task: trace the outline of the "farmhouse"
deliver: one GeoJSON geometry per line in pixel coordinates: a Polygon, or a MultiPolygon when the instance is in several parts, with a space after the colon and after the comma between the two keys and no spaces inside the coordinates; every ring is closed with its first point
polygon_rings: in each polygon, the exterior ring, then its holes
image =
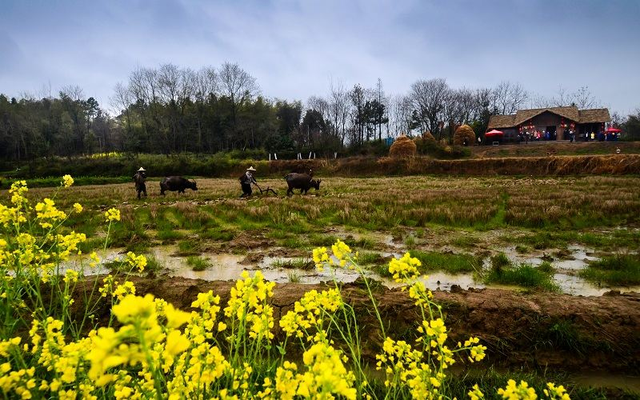
{"type": "Polygon", "coordinates": [[[548,140],[569,140],[571,130],[575,133],[577,138],[584,138],[592,132],[596,134],[605,130],[605,123],[612,121],[607,108],[579,110],[576,106],[563,106],[546,108],[519,110],[515,115],[494,115],[489,118],[488,130],[497,129],[504,133],[503,139],[507,141],[517,141],[519,135],[528,135],[531,139],[548,140]]]}

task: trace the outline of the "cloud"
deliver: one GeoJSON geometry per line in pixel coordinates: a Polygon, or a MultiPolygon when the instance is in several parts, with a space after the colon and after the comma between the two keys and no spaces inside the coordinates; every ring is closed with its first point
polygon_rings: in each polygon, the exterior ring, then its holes
{"type": "Polygon", "coordinates": [[[170,62],[183,67],[219,66],[225,61],[236,62],[257,78],[264,95],[274,98],[306,100],[309,96],[327,94],[331,81],[342,81],[347,88],[357,83],[371,88],[380,77],[388,94],[403,94],[417,79],[444,78],[454,87],[491,87],[504,80],[518,82],[531,91],[551,97],[560,85],[570,90],[587,85],[604,103],[624,112],[639,106],[636,94],[640,88],[633,66],[640,64],[640,53],[636,51],[640,29],[634,18],[640,14],[640,2],[586,0],[581,2],[529,1],[385,1],[379,0],[341,1],[176,1],[64,1],[32,3],[15,0],[5,0],[0,11],[0,52],[0,91],[13,95],[51,81],[54,91],[65,85],[77,84],[101,103],[107,102],[116,83],[125,80],[136,67],[154,67],[170,62]]]}

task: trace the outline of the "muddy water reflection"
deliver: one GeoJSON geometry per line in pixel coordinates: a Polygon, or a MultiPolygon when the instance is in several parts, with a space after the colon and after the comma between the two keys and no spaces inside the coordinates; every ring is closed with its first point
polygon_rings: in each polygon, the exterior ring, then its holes
{"type": "MultiPolygon", "coordinates": [[[[459,286],[463,289],[476,288],[485,288],[486,286],[479,282],[474,281],[473,275],[465,274],[453,275],[442,272],[435,272],[427,274],[429,275],[420,279],[429,290],[436,290],[438,289],[446,291],[450,291],[452,286],[455,285],[459,286]]],[[[383,278],[384,282],[384,285],[391,288],[403,286],[400,284],[383,278]]]]}
{"type": "MultiPolygon", "coordinates": [[[[279,283],[294,282],[312,284],[336,280],[342,282],[354,282],[359,275],[353,270],[325,268],[322,272],[312,269],[283,268],[278,266],[298,259],[282,257],[264,257],[262,261],[249,264],[243,263],[246,255],[222,254],[201,254],[212,265],[204,271],[194,271],[187,263],[187,257],[177,256],[178,250],[174,245],[150,249],[150,253],[164,269],[168,276],[208,280],[238,280],[243,272],[261,270],[267,280],[279,283]]],[[[562,292],[573,295],[592,296],[599,296],[611,290],[617,290],[621,292],[640,291],[640,287],[621,288],[597,287],[576,276],[576,271],[585,267],[587,261],[595,258],[588,255],[587,249],[575,247],[570,249],[574,260],[563,260],[551,262],[557,270],[554,277],[562,292]]],[[[454,275],[443,272],[431,272],[423,281],[426,287],[432,290],[438,289],[448,291],[455,285],[463,289],[492,287],[475,280],[472,274],[462,274],[454,275]]],[[[514,248],[505,252],[514,262],[538,265],[543,261],[540,257],[522,256],[514,248]]],[[[109,273],[102,265],[93,270],[88,268],[88,260],[83,258],[85,261],[75,260],[66,267],[78,270],[84,267],[85,275],[109,273]]],[[[122,249],[116,249],[98,253],[104,263],[125,257],[122,249]]],[[[381,281],[384,285],[391,288],[400,286],[392,280],[382,277],[369,270],[367,277],[381,281]]],[[[486,259],[485,267],[490,263],[486,259]]]]}

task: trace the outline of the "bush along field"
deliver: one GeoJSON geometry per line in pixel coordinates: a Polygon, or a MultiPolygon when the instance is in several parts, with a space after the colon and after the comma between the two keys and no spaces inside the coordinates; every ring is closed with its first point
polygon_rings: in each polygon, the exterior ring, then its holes
{"type": "MultiPolygon", "coordinates": [[[[303,398],[387,398],[452,398],[455,391],[476,400],[485,396],[513,399],[570,398],[563,386],[550,383],[533,388],[525,380],[509,380],[494,388],[471,383],[461,392],[460,383],[450,379],[449,369],[453,364],[481,362],[487,349],[476,336],[452,344],[441,308],[419,280],[421,262],[407,254],[389,261],[388,271],[414,301],[419,318],[416,322],[417,339],[410,342],[387,336],[371,283],[349,246],[338,240],[329,250],[323,246],[312,251],[316,269],[350,268],[359,272],[379,325],[379,347],[372,366],[362,352],[363,339],[355,311],[343,297],[339,281],[324,291],[310,290],[277,322],[270,301],[275,284],[265,280],[261,272],[251,275],[245,271],[232,288],[226,305],[211,291],[198,294],[189,313],[149,294],[138,297],[131,276],[144,272],[148,265],[147,258],[129,251],[110,275],[93,275],[101,260],[94,252],[76,269],[68,267],[70,260],[78,256],[86,236],[67,227],[70,218],[82,218],[87,211],[78,202],[66,211],[56,208],[56,194],[74,184],[71,176],[65,176],[59,190],[33,205],[27,196],[28,188],[22,181],[12,184],[9,205],[0,205],[0,319],[0,388],[4,398],[156,398],[284,399],[303,398]],[[108,320],[97,318],[99,309],[110,309],[108,320]]],[[[100,215],[106,227],[105,247],[123,218],[119,210],[111,207],[100,215]]]]}

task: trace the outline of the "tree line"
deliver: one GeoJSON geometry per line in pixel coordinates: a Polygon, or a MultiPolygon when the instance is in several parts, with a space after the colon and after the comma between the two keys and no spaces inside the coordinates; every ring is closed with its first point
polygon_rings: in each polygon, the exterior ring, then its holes
{"type": "MultiPolygon", "coordinates": [[[[555,98],[534,97],[517,83],[503,82],[493,88],[451,88],[445,79],[417,80],[407,94],[391,96],[385,93],[381,79],[371,89],[358,84],[350,88],[332,82],[326,96],[311,96],[306,102],[270,99],[262,95],[257,80],[237,64],[225,63],[218,68],[207,67],[197,70],[165,64],[155,68],[138,68],[131,73],[127,82],[117,84],[110,100],[115,113],[109,113],[92,97],[86,97],[81,87],[71,86],[63,88],[56,96],[23,96],[19,99],[0,95],[0,158],[7,160],[29,160],[41,157],[61,156],[66,157],[116,151],[140,153],[170,154],[183,152],[212,153],[234,150],[264,149],[270,152],[353,151],[374,142],[403,133],[417,135],[428,131],[437,139],[450,141],[457,126],[469,123],[479,135],[484,133],[491,115],[515,113],[519,108],[575,104],[580,108],[597,107],[597,102],[585,86],[572,93],[562,89],[555,98]]],[[[631,137],[640,138],[637,124],[640,113],[628,119],[631,137]]],[[[620,123],[626,123],[618,115],[613,116],[620,123]]]]}

